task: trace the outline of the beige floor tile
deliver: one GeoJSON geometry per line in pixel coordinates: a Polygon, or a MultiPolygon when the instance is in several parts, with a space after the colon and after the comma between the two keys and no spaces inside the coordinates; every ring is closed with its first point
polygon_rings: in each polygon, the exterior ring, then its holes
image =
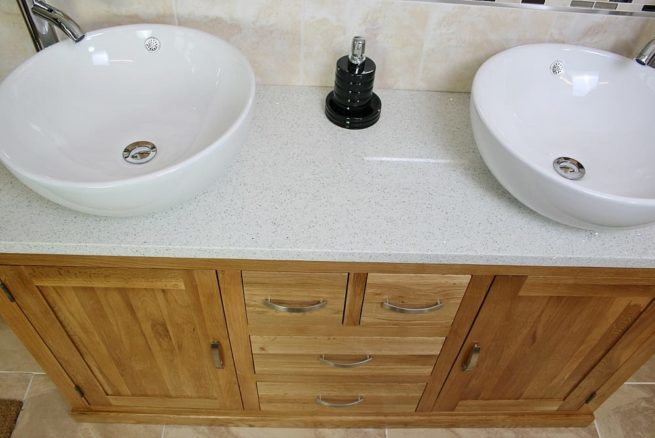
{"type": "Polygon", "coordinates": [[[388,438],[598,438],[598,435],[593,424],[585,428],[521,428],[509,429],[491,428],[487,429],[477,428],[430,429],[389,429],[388,434],[388,438]]]}
{"type": "Polygon", "coordinates": [[[655,434],[655,385],[624,385],[601,406],[595,413],[601,437],[606,438],[652,438],[655,434]]]}
{"type": "Polygon", "coordinates": [[[160,438],[163,426],[151,425],[103,424],[83,423],[76,422],[68,415],[69,407],[46,375],[35,375],[13,434],[11,438],[74,438],[78,437],[91,438],[160,438]]]}
{"type": "Polygon", "coordinates": [[[18,339],[15,336],[9,327],[5,325],[4,321],[0,317],[0,371],[40,372],[43,372],[40,367],[18,339]]]}
{"type": "Polygon", "coordinates": [[[166,426],[164,438],[271,438],[385,438],[385,429],[296,429],[274,428],[233,428],[209,427],[166,426]]]}
{"type": "Polygon", "coordinates": [[[655,356],[653,356],[647,363],[642,366],[640,370],[636,372],[629,381],[634,382],[655,382],[655,356]]]}
{"type": "Polygon", "coordinates": [[[30,374],[0,373],[0,399],[23,400],[26,391],[29,385],[30,380],[33,376],[30,374]]]}

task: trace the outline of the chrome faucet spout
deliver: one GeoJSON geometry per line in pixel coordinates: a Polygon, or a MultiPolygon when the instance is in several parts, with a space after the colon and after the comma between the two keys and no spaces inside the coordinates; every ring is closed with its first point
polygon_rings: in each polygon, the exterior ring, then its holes
{"type": "Polygon", "coordinates": [[[75,21],[62,11],[52,6],[41,0],[34,0],[31,10],[33,14],[38,16],[48,21],[59,28],[67,36],[75,42],[81,41],[86,35],[75,21]]]}
{"type": "Polygon", "coordinates": [[[655,67],[655,39],[652,39],[639,53],[635,59],[638,64],[645,65],[649,65],[655,67]]]}

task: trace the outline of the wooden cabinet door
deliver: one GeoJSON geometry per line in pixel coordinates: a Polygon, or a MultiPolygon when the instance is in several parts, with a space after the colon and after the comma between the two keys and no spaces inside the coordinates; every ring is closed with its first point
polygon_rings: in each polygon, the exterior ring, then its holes
{"type": "Polygon", "coordinates": [[[0,268],[0,275],[15,297],[16,302],[67,373],[80,389],[91,406],[108,406],[174,408],[237,409],[242,407],[215,271],[199,271],[136,269],[56,268],[45,267],[0,268]]]}
{"type": "Polygon", "coordinates": [[[495,279],[447,380],[435,403],[434,410],[451,411],[531,411],[578,410],[589,395],[573,392],[577,387],[631,326],[655,296],[655,282],[651,279],[637,279],[633,280],[605,278],[500,276],[495,279]],[[473,369],[464,370],[465,364],[473,369]],[[474,351],[477,343],[479,354],[474,351]]]}

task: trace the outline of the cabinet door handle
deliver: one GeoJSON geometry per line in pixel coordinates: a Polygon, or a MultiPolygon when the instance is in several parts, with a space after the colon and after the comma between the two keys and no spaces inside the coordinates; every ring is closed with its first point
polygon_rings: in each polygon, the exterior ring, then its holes
{"type": "Polygon", "coordinates": [[[405,307],[394,304],[390,302],[388,298],[386,298],[382,305],[385,309],[401,313],[412,314],[421,314],[428,313],[436,311],[440,309],[444,306],[441,300],[439,300],[433,305],[426,307],[415,308],[411,307],[405,307]]]}
{"type": "Polygon", "coordinates": [[[467,372],[474,370],[478,363],[479,357],[481,350],[481,348],[476,342],[471,349],[466,359],[462,365],[462,371],[467,372]]]}
{"type": "Polygon", "coordinates": [[[211,345],[211,351],[214,364],[215,368],[219,369],[223,369],[224,367],[224,362],[223,362],[221,353],[220,348],[220,342],[215,340],[213,340],[210,345],[211,345]]]}
{"type": "Polygon", "coordinates": [[[323,399],[321,395],[318,395],[315,400],[317,404],[328,407],[333,408],[345,408],[355,406],[363,402],[364,401],[364,397],[360,395],[358,397],[356,400],[349,402],[342,403],[332,402],[323,399]]]}
{"type": "Polygon", "coordinates": [[[305,313],[319,310],[327,305],[327,300],[322,299],[314,303],[308,305],[296,306],[291,306],[274,302],[271,298],[268,298],[263,301],[266,306],[279,312],[294,313],[305,313]]]}
{"type": "Polygon", "coordinates": [[[325,364],[332,367],[339,368],[354,368],[362,366],[372,361],[374,356],[368,355],[363,359],[359,361],[347,363],[339,362],[334,361],[326,358],[325,355],[321,355],[319,359],[321,363],[325,364]]]}

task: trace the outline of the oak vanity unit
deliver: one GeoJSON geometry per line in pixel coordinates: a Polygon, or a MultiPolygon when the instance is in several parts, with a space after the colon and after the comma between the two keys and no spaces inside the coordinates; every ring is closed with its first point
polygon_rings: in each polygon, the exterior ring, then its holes
{"type": "Polygon", "coordinates": [[[655,352],[655,269],[586,268],[233,260],[32,255],[0,254],[0,315],[29,349],[69,401],[75,418],[82,421],[179,423],[273,426],[583,426],[593,420],[593,411],[655,352]]]}

